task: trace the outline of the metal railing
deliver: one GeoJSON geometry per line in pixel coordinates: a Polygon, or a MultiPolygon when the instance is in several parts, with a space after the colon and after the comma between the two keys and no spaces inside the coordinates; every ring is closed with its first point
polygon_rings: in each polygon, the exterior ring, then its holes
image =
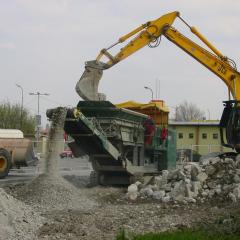
{"type": "Polygon", "coordinates": [[[226,148],[221,145],[217,145],[209,144],[207,145],[179,145],[177,148],[177,159],[179,162],[196,161],[196,162],[199,161],[200,157],[203,156],[211,154],[214,156],[220,153],[232,151],[228,148],[226,148]]]}

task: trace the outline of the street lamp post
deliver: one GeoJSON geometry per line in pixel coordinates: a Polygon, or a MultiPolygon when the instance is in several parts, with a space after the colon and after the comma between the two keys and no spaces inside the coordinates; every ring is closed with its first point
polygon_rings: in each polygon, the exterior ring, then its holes
{"type": "Polygon", "coordinates": [[[210,120],[210,111],[211,110],[207,109],[208,115],[208,120],[210,120]]]}
{"type": "Polygon", "coordinates": [[[153,99],[153,91],[150,87],[144,86],[144,88],[150,90],[151,91],[152,101],[153,99]]]}
{"type": "Polygon", "coordinates": [[[17,84],[16,85],[17,87],[21,89],[21,110],[20,121],[20,125],[22,131],[23,117],[23,89],[21,85],[17,84]]]}
{"type": "Polygon", "coordinates": [[[29,95],[33,95],[37,96],[38,100],[37,111],[37,143],[39,140],[39,134],[40,136],[39,132],[41,123],[40,108],[40,96],[46,95],[44,96],[48,96],[51,94],[45,93],[35,92],[37,93],[29,93],[29,95]]]}

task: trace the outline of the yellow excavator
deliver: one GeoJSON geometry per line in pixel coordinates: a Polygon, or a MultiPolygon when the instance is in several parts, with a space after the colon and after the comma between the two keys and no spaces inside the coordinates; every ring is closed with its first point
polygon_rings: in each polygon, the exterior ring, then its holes
{"type": "Polygon", "coordinates": [[[121,37],[118,41],[107,48],[102,49],[96,59],[85,63],[85,70],[76,86],[76,90],[80,97],[88,101],[97,101],[104,100],[104,95],[99,93],[98,92],[98,86],[104,70],[110,68],[116,64],[147,45],[152,48],[157,47],[160,43],[162,35],[164,36],[215,74],[226,84],[229,90],[229,99],[224,102],[224,108],[220,123],[220,132],[222,145],[234,149],[238,152],[240,152],[240,74],[237,70],[235,62],[231,59],[225,56],[212,45],[196,28],[191,26],[181,17],[179,12],[175,11],[162,16],[156,20],[150,21],[138,27],[129,33],[121,37]],[[208,48],[210,50],[207,50],[194,42],[182,34],[171,25],[178,18],[185,23],[192,33],[198,37],[208,48]],[[108,51],[112,48],[130,38],[132,39],[115,55],[113,55],[108,51]],[[106,62],[100,61],[104,56],[108,59],[106,62]]]}

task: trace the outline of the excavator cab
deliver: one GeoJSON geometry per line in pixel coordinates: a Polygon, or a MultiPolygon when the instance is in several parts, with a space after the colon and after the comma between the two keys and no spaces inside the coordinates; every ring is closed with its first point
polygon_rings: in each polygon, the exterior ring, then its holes
{"type": "Polygon", "coordinates": [[[221,142],[223,146],[232,148],[236,150],[238,152],[240,152],[240,104],[239,106],[240,101],[232,100],[228,100],[230,101],[224,101],[224,108],[222,116],[220,122],[220,130],[221,142]],[[226,140],[227,143],[225,143],[225,138],[226,140]]]}

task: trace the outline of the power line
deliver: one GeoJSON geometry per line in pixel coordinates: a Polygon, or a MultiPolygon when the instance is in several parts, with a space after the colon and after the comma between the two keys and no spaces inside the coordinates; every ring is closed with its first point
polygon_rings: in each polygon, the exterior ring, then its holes
{"type": "Polygon", "coordinates": [[[45,98],[46,97],[42,97],[42,99],[46,100],[45,101],[54,103],[64,107],[73,107],[73,106],[69,104],[67,105],[54,100],[45,98]]]}
{"type": "Polygon", "coordinates": [[[57,101],[50,99],[48,99],[44,97],[42,97],[43,100],[54,103],[59,105],[63,106],[65,105],[57,101]]]}

